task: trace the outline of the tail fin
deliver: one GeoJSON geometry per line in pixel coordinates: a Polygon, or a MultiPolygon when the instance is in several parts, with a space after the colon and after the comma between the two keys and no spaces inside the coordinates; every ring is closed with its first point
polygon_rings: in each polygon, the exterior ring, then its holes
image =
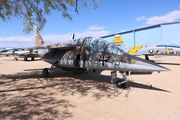
{"type": "Polygon", "coordinates": [[[75,38],[75,34],[72,34],[71,39],[70,38],[69,43],[73,43],[73,42],[75,38]]]}
{"type": "Polygon", "coordinates": [[[124,42],[120,35],[115,35],[114,40],[114,44],[118,47],[122,49],[129,54],[138,55],[140,54],[137,54],[137,51],[142,48],[142,45],[139,45],[135,46],[132,48],[131,49],[127,48],[127,47],[124,42]]]}
{"type": "Polygon", "coordinates": [[[34,27],[34,31],[36,39],[36,43],[35,41],[36,46],[43,46],[45,42],[44,42],[42,37],[39,32],[39,31],[35,25],[34,27]]]}
{"type": "Polygon", "coordinates": [[[75,39],[75,34],[72,34],[71,39],[71,40],[75,39]]]}
{"type": "Polygon", "coordinates": [[[128,49],[120,35],[115,35],[114,40],[114,44],[118,47],[124,50],[125,51],[128,49]]]}

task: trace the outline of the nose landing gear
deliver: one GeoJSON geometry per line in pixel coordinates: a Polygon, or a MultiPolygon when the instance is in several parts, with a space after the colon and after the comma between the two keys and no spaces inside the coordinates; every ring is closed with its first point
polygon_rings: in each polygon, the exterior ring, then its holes
{"type": "MultiPolygon", "coordinates": [[[[116,96],[117,88],[125,88],[123,89],[128,88],[129,88],[129,80],[127,79],[127,75],[129,75],[127,71],[121,72],[122,76],[123,76],[122,79],[118,79],[117,81],[117,76],[116,71],[112,71],[111,74],[111,83],[115,84],[114,85],[114,99],[117,95],[116,96]]],[[[128,94],[128,92],[126,95],[127,98],[128,94]]]]}
{"type": "Polygon", "coordinates": [[[44,78],[49,77],[49,73],[48,68],[44,68],[42,72],[43,77],[46,77],[44,78]]]}
{"type": "Polygon", "coordinates": [[[57,63],[56,61],[55,63],[54,62],[50,68],[44,68],[42,72],[42,76],[46,78],[47,77],[49,77],[49,73],[55,72],[54,71],[55,64],[57,63]]]}
{"type": "Polygon", "coordinates": [[[116,84],[117,88],[128,88],[129,86],[129,79],[128,81],[126,72],[123,72],[122,75],[123,76],[122,79],[117,81],[116,84]]]}

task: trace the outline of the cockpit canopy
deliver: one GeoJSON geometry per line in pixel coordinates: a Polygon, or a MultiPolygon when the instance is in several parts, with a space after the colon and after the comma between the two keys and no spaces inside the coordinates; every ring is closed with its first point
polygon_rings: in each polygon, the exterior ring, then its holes
{"type": "Polygon", "coordinates": [[[113,54],[122,55],[124,53],[123,50],[122,50],[114,45],[113,43],[110,43],[106,40],[102,38],[84,37],[86,38],[84,38],[74,39],[73,44],[75,44],[79,46],[83,46],[89,48],[90,48],[91,51],[101,53],[105,52],[106,53],[113,54]]]}

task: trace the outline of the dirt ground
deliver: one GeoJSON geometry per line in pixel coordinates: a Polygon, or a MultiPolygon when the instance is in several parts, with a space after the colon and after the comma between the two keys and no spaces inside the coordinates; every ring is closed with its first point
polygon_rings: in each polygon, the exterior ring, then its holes
{"type": "MultiPolygon", "coordinates": [[[[114,85],[110,83],[110,71],[103,71],[100,75],[91,71],[87,71],[87,73],[81,74],[75,74],[68,72],[58,70],[49,77],[51,78],[43,78],[41,74],[42,69],[50,66],[51,65],[38,59],[34,61],[29,61],[25,62],[22,58],[18,61],[14,61],[12,57],[0,57],[0,120],[22,119],[23,120],[39,119],[50,120],[123,120],[175,120],[180,120],[180,57],[169,56],[151,57],[150,58],[160,65],[172,69],[169,71],[158,73],[154,73],[151,75],[140,75],[128,76],[130,83],[130,89],[122,89],[118,88],[114,99],[114,85]]],[[[121,76],[118,72],[118,77],[122,77],[121,76]]]]}

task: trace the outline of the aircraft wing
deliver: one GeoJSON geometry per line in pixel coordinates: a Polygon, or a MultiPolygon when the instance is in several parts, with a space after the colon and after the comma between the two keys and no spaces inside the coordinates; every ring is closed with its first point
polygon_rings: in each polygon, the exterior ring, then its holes
{"type": "Polygon", "coordinates": [[[62,51],[66,50],[66,51],[74,49],[76,46],[72,45],[74,46],[69,46],[59,47],[55,47],[48,49],[51,50],[62,51]]]}
{"type": "Polygon", "coordinates": [[[28,48],[26,49],[32,50],[45,49],[50,49],[48,50],[53,49],[66,50],[74,48],[76,45],[63,43],[59,43],[50,45],[39,46],[28,48]]]}

